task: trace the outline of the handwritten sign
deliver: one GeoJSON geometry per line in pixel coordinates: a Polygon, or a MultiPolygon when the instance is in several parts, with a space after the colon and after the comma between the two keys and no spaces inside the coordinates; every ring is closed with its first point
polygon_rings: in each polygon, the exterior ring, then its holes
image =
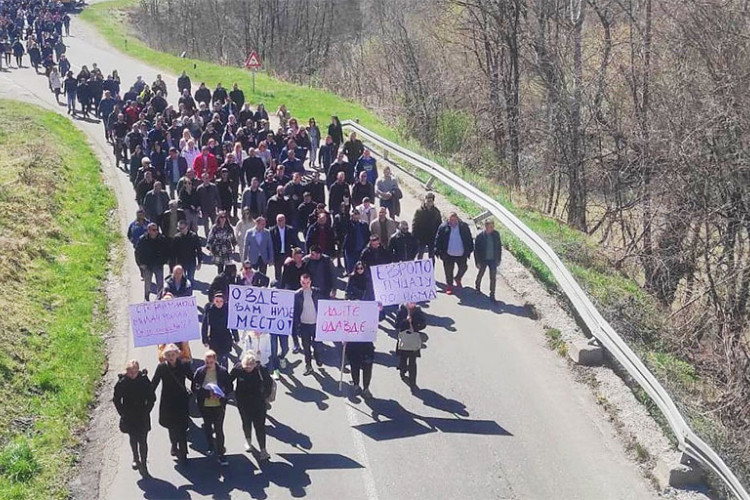
{"type": "Polygon", "coordinates": [[[318,305],[315,340],[320,341],[374,342],[376,338],[379,319],[379,311],[378,304],[373,301],[351,301],[319,300],[318,305]]]}
{"type": "Polygon", "coordinates": [[[195,297],[183,297],[170,300],[163,300],[129,305],[131,323],[134,339],[134,347],[140,347],[201,339],[201,334],[195,297]]]}
{"type": "Polygon", "coordinates": [[[228,329],[249,330],[280,335],[291,335],[293,326],[294,304],[294,291],[259,287],[230,285],[229,290],[229,304],[228,329]]]}
{"type": "Polygon", "coordinates": [[[370,269],[372,278],[375,300],[384,305],[395,305],[410,302],[425,302],[436,298],[434,271],[434,263],[429,259],[410,261],[374,266],[370,269]]]}

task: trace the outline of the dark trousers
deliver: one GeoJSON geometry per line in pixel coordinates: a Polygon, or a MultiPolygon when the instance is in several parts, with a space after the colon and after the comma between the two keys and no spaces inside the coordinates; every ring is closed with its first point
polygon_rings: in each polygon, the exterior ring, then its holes
{"type": "Polygon", "coordinates": [[[400,351],[399,370],[403,376],[406,372],[408,375],[409,384],[412,386],[416,385],[417,369],[417,356],[419,351],[400,351]]]}
{"type": "Polygon", "coordinates": [[[266,449],[266,432],[265,428],[266,414],[265,408],[260,409],[250,410],[245,409],[240,411],[240,413],[244,435],[249,444],[251,441],[253,428],[254,428],[259,446],[261,450],[266,449]]]}
{"type": "Polygon", "coordinates": [[[168,429],[169,436],[170,442],[178,457],[182,459],[186,458],[188,450],[187,439],[187,429],[176,429],[168,429]]]}
{"type": "Polygon", "coordinates": [[[140,462],[145,464],[147,460],[148,451],[147,436],[149,431],[139,432],[129,433],[129,440],[133,457],[133,461],[140,462]]]}
{"type": "Polygon", "coordinates": [[[363,387],[364,389],[368,389],[372,378],[373,364],[371,363],[363,363],[358,360],[354,361],[350,361],[351,373],[352,381],[356,386],[360,386],[360,370],[362,375],[363,387]]]}
{"type": "Polygon", "coordinates": [[[305,364],[307,367],[311,366],[313,355],[317,363],[320,361],[320,351],[321,343],[314,340],[316,325],[312,324],[308,325],[301,322],[299,336],[301,337],[303,350],[304,352],[305,364]]]}
{"type": "Polygon", "coordinates": [[[456,257],[445,255],[442,258],[446,279],[446,283],[449,287],[453,285],[454,279],[458,281],[462,279],[468,268],[467,257],[456,257]],[[458,273],[454,276],[454,267],[456,264],[458,268],[458,273]]]}
{"type": "Polygon", "coordinates": [[[434,258],[435,254],[433,245],[424,244],[420,244],[417,256],[417,259],[421,260],[426,253],[434,263],[434,258]]]}
{"type": "Polygon", "coordinates": [[[282,276],[283,266],[286,259],[286,255],[274,255],[274,268],[275,278],[277,282],[280,282],[282,276]]]}
{"type": "Polygon", "coordinates": [[[203,429],[205,433],[209,449],[213,449],[218,455],[222,455],[226,452],[224,447],[225,439],[223,425],[225,414],[225,408],[221,406],[217,407],[204,407],[200,410],[203,417],[203,429]]]}
{"type": "Polygon", "coordinates": [[[257,261],[252,265],[253,269],[262,273],[262,274],[266,274],[268,265],[259,257],[257,261]]]}
{"type": "Polygon", "coordinates": [[[493,260],[491,261],[484,261],[479,263],[478,274],[476,280],[476,289],[479,290],[480,288],[481,282],[486,270],[489,269],[490,287],[490,293],[493,297],[495,295],[496,287],[497,267],[497,263],[493,260]]]}

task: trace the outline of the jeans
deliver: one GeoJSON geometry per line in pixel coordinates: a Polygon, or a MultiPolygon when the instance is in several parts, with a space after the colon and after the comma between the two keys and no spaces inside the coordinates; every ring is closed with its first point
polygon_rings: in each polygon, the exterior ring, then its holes
{"type": "Polygon", "coordinates": [[[71,111],[75,113],[76,105],[76,93],[74,92],[66,92],[67,104],[68,112],[70,112],[71,111]]]}
{"type": "Polygon", "coordinates": [[[191,284],[194,280],[194,276],[196,268],[196,264],[192,262],[188,264],[183,264],[183,269],[187,278],[187,279],[191,281],[191,284]]]}
{"type": "Polygon", "coordinates": [[[279,359],[285,358],[289,351],[289,337],[286,335],[277,335],[271,334],[270,337],[271,349],[271,353],[267,369],[271,372],[279,368],[279,359]],[[278,355],[278,351],[279,343],[281,346],[281,356],[278,355]]]}
{"type": "Polygon", "coordinates": [[[400,351],[399,370],[401,374],[408,373],[409,386],[416,386],[417,368],[417,355],[420,351],[400,351]]]}
{"type": "Polygon", "coordinates": [[[489,269],[490,287],[490,294],[494,297],[496,289],[496,282],[498,264],[493,260],[492,261],[483,261],[479,263],[479,267],[475,285],[477,290],[481,289],[480,288],[481,282],[483,277],[486,270],[489,269]]]}
{"type": "Polygon", "coordinates": [[[147,460],[148,450],[147,437],[148,431],[137,433],[129,433],[128,435],[134,462],[139,462],[145,465],[147,460]]]}
{"type": "Polygon", "coordinates": [[[257,261],[251,266],[257,271],[258,271],[263,274],[266,274],[267,270],[268,264],[263,261],[262,258],[259,257],[257,261]]]}
{"type": "Polygon", "coordinates": [[[184,209],[186,218],[186,221],[188,225],[188,229],[197,233],[198,229],[198,212],[194,210],[190,209],[184,209]]]}
{"type": "Polygon", "coordinates": [[[462,279],[468,268],[467,259],[465,256],[459,257],[444,255],[442,257],[446,279],[446,283],[449,287],[453,285],[454,280],[459,281],[462,279]],[[454,279],[454,265],[457,265],[458,271],[454,279]]]}
{"type": "Polygon", "coordinates": [[[225,440],[223,425],[225,414],[225,409],[222,405],[217,407],[202,407],[201,412],[204,421],[203,426],[209,448],[214,450],[218,456],[224,455],[226,451],[224,446],[225,440]]]}
{"type": "Polygon", "coordinates": [[[216,214],[208,214],[204,213],[202,215],[205,234],[206,239],[207,239],[211,228],[214,223],[215,225],[216,218],[216,214]]]}
{"type": "Polygon", "coordinates": [[[306,368],[312,366],[312,358],[314,357],[317,363],[320,363],[320,353],[321,343],[314,340],[316,327],[316,324],[310,324],[300,323],[300,330],[299,334],[302,340],[306,368]]]}
{"type": "Polygon", "coordinates": [[[150,267],[146,266],[141,268],[142,270],[144,286],[144,296],[146,301],[149,301],[150,297],[151,289],[152,277],[155,277],[156,282],[157,296],[163,287],[164,275],[164,266],[162,265],[150,267]]]}

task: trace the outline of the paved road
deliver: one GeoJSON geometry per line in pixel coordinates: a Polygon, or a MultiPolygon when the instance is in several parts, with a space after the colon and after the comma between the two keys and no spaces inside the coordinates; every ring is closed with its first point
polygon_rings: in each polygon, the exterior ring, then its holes
{"type": "MultiPolygon", "coordinates": [[[[114,499],[221,498],[286,498],[290,497],[391,499],[434,498],[644,499],[656,496],[635,465],[626,456],[616,435],[587,388],[575,382],[564,361],[545,347],[540,323],[530,319],[521,299],[512,293],[501,277],[497,295],[505,304],[492,309],[485,297],[476,297],[467,290],[452,297],[441,293],[428,309],[427,346],[419,363],[419,385],[424,389],[415,397],[400,380],[395,365],[390,325],[384,322],[378,342],[371,403],[337,393],[338,361],[332,348],[325,355],[326,371],[303,378],[299,356],[292,356],[294,369],[283,375],[278,397],[269,418],[269,463],[260,466],[255,456],[244,453],[239,416],[234,408],[228,408],[226,424],[229,467],[221,469],[213,458],[204,457],[202,434],[197,426],[191,430],[192,449],[189,468],[176,468],[170,456],[167,434],[156,422],[156,410],[150,441],[150,469],[155,479],[145,481],[130,469],[130,448],[111,420],[111,436],[101,457],[104,465],[98,487],[98,498],[114,499]]],[[[68,53],[74,66],[97,62],[105,73],[118,68],[125,84],[140,74],[150,83],[158,71],[115,52],[87,26],[74,19],[68,53]]],[[[0,96],[29,100],[64,113],[66,108],[56,105],[44,79],[29,68],[0,73],[0,96]]],[[[118,196],[122,232],[136,208],[126,174],[114,168],[111,153],[104,169],[118,196]]],[[[119,343],[124,346],[111,354],[112,378],[123,359],[136,357],[152,373],[157,359],[154,347],[134,349],[125,328],[119,343]]],[[[143,293],[135,265],[128,249],[123,289],[116,291],[129,302],[140,302],[143,293]]],[[[99,124],[75,121],[101,153],[109,152],[99,124]]],[[[205,289],[215,270],[206,265],[196,278],[205,289]]],[[[411,195],[404,198],[404,213],[410,215],[418,203],[411,195]]],[[[172,92],[176,84],[173,75],[164,75],[172,92]]],[[[194,341],[194,354],[200,357],[204,349],[194,341]]],[[[473,268],[464,282],[473,283],[473,268]]]]}

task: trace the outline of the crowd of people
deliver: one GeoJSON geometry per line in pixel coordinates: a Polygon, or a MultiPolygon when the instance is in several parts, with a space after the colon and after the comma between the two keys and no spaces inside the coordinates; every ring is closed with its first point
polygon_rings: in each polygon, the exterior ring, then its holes
{"type": "MultiPolygon", "coordinates": [[[[27,53],[34,68],[44,67],[52,93],[64,93],[69,114],[99,120],[119,167],[128,173],[139,209],[126,231],[143,281],[143,300],[165,300],[193,295],[197,271],[204,265],[215,265],[217,274],[208,287],[208,302],[202,309],[202,342],[206,348],[202,363],[195,363],[188,342],[158,346],[159,362],[151,380],[135,359],[128,362],[114,389],[114,403],[121,417],[120,430],[129,435],[134,467],[146,477],[150,416],[159,386],[159,424],[168,430],[172,455],[186,466],[190,405],[197,404],[211,454],[226,466],[223,424],[228,400],[235,402],[241,416],[247,451],[252,451],[251,437],[254,428],[261,460],[268,459],[265,430],[266,413],[275,397],[276,382],[288,368],[289,336],[270,335],[270,355],[265,367],[254,350],[247,350],[238,358],[233,354],[241,335],[227,325],[230,284],[287,289],[295,292],[291,353],[303,355],[305,376],[322,367],[321,344],[314,339],[318,300],[342,296],[345,300],[375,301],[370,267],[425,258],[442,260],[447,295],[459,291],[472,253],[479,272],[473,291],[479,294],[482,277],[489,268],[489,299],[495,303],[496,272],[503,253],[500,237],[490,219],[476,237],[454,211],[444,219],[431,192],[426,192],[410,223],[401,216],[402,188],[388,165],[380,170],[377,159],[353,131],[346,138],[339,117],[333,116],[323,133],[313,117],[303,124],[282,104],[270,117],[262,103],[252,106],[236,82],[228,91],[218,82],[212,90],[203,82],[196,87],[184,71],[172,90],[159,75],[150,85],[141,77],[124,87],[116,70],[105,76],[95,63],[74,75],[66,55],[62,32],[68,33],[69,17],[55,3],[41,0],[1,3],[0,39],[21,47],[18,67],[27,53]],[[176,106],[166,100],[171,90],[178,96],[176,106]]],[[[391,313],[398,336],[395,349],[402,379],[417,391],[417,363],[423,343],[420,333],[427,325],[426,315],[415,302],[393,308],[381,306],[381,319],[391,313]]],[[[375,347],[372,342],[347,343],[345,348],[354,395],[370,398],[375,347]]]]}

